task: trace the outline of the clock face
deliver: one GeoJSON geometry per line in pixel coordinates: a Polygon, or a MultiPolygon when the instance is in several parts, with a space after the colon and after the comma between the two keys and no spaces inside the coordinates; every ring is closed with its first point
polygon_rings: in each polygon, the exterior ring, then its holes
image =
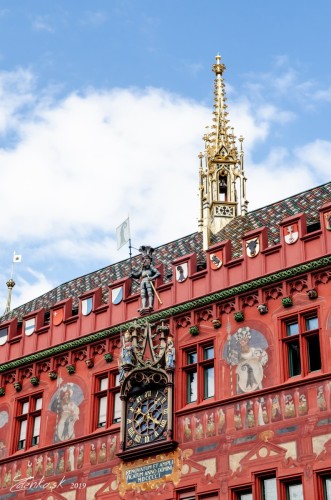
{"type": "Polygon", "coordinates": [[[168,413],[168,404],[167,397],[163,391],[159,389],[146,390],[146,391],[128,402],[127,419],[127,442],[128,446],[143,445],[162,438],[167,427],[168,413]]]}

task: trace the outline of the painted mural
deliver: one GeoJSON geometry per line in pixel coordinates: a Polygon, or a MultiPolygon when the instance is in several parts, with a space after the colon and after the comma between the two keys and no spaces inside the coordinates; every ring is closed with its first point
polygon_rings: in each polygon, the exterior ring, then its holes
{"type": "Polygon", "coordinates": [[[223,353],[223,357],[230,366],[231,370],[230,376],[232,392],[235,378],[236,394],[247,393],[263,388],[264,368],[268,361],[268,356],[267,351],[268,347],[268,343],[264,335],[257,331],[246,326],[238,329],[234,334],[229,337],[225,345],[223,353]]]}
{"type": "Polygon", "coordinates": [[[76,437],[76,426],[80,418],[80,412],[79,407],[84,399],[84,395],[80,385],[73,383],[62,383],[63,379],[58,379],[58,387],[51,400],[48,408],[56,415],[56,420],[53,438],[53,443],[66,441],[75,437],[76,437]]]}
{"type": "MultiPolygon", "coordinates": [[[[77,474],[79,470],[86,468],[90,471],[92,466],[97,470],[101,470],[100,475],[109,474],[111,469],[104,469],[105,464],[116,459],[118,436],[113,434],[113,435],[89,441],[83,444],[69,446],[42,453],[38,453],[26,460],[14,462],[6,465],[0,468],[0,498],[5,498],[3,491],[10,489],[12,498],[16,497],[15,492],[22,490],[22,485],[27,485],[29,479],[31,486],[29,493],[36,493],[42,489],[56,489],[59,484],[64,481],[69,489],[76,489],[71,486],[77,484],[77,474]]],[[[58,488],[62,490],[63,486],[58,488]]],[[[84,482],[84,490],[86,485],[84,482]]]]}
{"type": "MultiPolygon", "coordinates": [[[[273,424],[276,434],[296,430],[297,419],[306,417],[309,413],[318,411],[322,412],[331,411],[331,381],[313,387],[314,395],[310,394],[313,407],[309,407],[307,389],[303,388],[273,393],[266,396],[254,397],[241,402],[225,405],[211,410],[197,412],[193,415],[182,416],[179,421],[183,442],[200,441],[204,439],[227,434],[234,431],[262,430],[263,426],[269,429],[273,424]],[[289,428],[287,422],[291,422],[289,428]],[[284,424],[286,424],[284,432],[284,424]]],[[[326,418],[321,416],[321,426],[326,418]]]]}

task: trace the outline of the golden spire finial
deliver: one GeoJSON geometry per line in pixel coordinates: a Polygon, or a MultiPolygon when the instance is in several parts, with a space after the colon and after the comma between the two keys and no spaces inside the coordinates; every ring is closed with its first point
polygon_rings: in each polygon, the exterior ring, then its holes
{"type": "Polygon", "coordinates": [[[216,63],[212,65],[212,70],[215,74],[216,75],[221,75],[222,77],[223,72],[226,68],[224,64],[221,64],[221,57],[219,54],[214,58],[216,59],[216,63]]]}

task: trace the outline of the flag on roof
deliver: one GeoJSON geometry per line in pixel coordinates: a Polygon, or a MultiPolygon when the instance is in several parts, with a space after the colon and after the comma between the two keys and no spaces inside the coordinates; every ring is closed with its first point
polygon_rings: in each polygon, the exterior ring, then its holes
{"type": "Polygon", "coordinates": [[[116,228],[117,244],[117,250],[118,250],[126,243],[130,240],[130,231],[129,216],[121,225],[116,228]]]}
{"type": "Polygon", "coordinates": [[[22,261],[22,255],[19,255],[15,253],[15,252],[14,250],[13,259],[13,263],[18,263],[22,261]]]}

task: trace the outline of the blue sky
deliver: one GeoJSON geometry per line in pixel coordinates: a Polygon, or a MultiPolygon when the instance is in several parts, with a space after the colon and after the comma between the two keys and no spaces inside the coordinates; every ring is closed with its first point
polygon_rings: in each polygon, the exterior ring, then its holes
{"type": "Polygon", "coordinates": [[[127,257],[128,249],[116,250],[115,229],[130,214],[133,245],[147,244],[156,246],[197,230],[198,211],[198,154],[203,147],[202,135],[212,119],[213,75],[211,67],[218,52],[227,68],[224,75],[231,123],[237,136],[244,135],[245,163],[250,210],[330,180],[331,134],[330,130],[331,92],[330,36],[331,4],[326,0],[317,3],[288,1],[266,2],[261,0],[228,2],[220,0],[199,1],[67,0],[1,0],[0,7],[0,227],[0,309],[4,307],[13,251],[22,255],[22,262],[15,265],[13,305],[19,305],[64,282],[127,257]]]}

